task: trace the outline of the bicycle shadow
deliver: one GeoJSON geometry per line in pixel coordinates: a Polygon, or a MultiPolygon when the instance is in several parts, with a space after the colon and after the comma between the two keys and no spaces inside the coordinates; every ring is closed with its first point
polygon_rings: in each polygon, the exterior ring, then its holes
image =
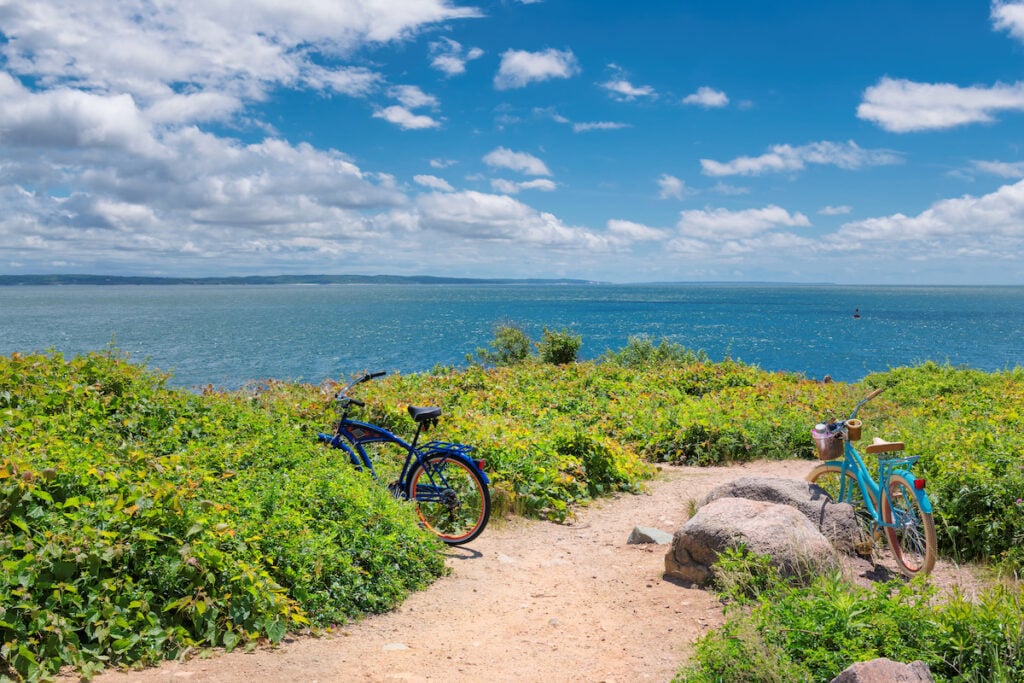
{"type": "Polygon", "coordinates": [[[459,560],[473,560],[483,558],[483,553],[466,546],[448,546],[443,555],[447,558],[459,560]]]}

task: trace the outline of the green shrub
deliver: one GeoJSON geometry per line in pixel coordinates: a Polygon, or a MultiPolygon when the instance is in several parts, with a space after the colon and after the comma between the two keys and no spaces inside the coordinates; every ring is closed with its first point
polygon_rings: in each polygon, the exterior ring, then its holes
{"type": "Polygon", "coordinates": [[[557,332],[544,327],[542,339],[538,344],[538,354],[544,363],[559,365],[575,362],[582,343],[582,336],[573,335],[566,329],[557,332]]]}
{"type": "Polygon", "coordinates": [[[41,680],[68,664],[88,676],[104,667],[156,662],[190,648],[249,646],[262,638],[277,643],[288,630],[327,625],[370,611],[385,611],[444,571],[437,540],[419,529],[411,512],[311,441],[311,422],[327,423],[321,397],[311,388],[272,384],[238,393],[196,395],[166,388],[166,378],[109,352],[65,360],[59,354],[0,358],[0,607],[0,676],[41,680]]]}
{"type": "MultiPolygon", "coordinates": [[[[479,348],[476,353],[476,359],[481,362],[498,366],[506,366],[518,364],[528,359],[531,355],[533,342],[521,327],[512,323],[503,323],[495,327],[494,337],[490,343],[490,350],[479,348]]],[[[472,361],[473,357],[469,356],[468,360],[472,361]]]]}
{"type": "Polygon", "coordinates": [[[819,577],[809,588],[787,584],[770,565],[755,558],[727,556],[717,573],[722,597],[729,602],[726,626],[699,639],[691,664],[674,679],[679,683],[715,681],[828,681],[853,663],[883,657],[905,662],[925,660],[937,681],[1024,681],[1024,594],[1020,585],[999,584],[988,588],[975,602],[959,594],[938,599],[935,588],[918,579],[910,583],[894,581],[863,589],[835,576],[819,577]]]}
{"type": "Polygon", "coordinates": [[[612,363],[631,368],[646,368],[671,363],[678,364],[709,363],[710,359],[704,351],[693,351],[680,344],[662,338],[656,346],[647,336],[630,336],[626,346],[616,351],[609,350],[601,357],[602,362],[612,363]]]}

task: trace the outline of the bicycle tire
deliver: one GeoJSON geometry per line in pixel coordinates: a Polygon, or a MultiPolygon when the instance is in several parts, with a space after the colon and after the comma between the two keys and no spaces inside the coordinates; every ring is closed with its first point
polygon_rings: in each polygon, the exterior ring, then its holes
{"type": "MultiPolygon", "coordinates": [[[[870,556],[875,541],[879,539],[879,533],[875,527],[873,518],[864,500],[857,474],[848,468],[844,473],[840,462],[823,462],[814,467],[805,480],[822,488],[834,502],[846,502],[852,506],[859,530],[860,536],[857,542],[857,553],[866,556],[870,556]],[[841,486],[841,478],[846,475],[845,500],[840,500],[841,486]]],[[[879,510],[876,498],[870,490],[868,494],[875,510],[879,510]]]]}
{"type": "Polygon", "coordinates": [[[915,494],[913,484],[904,475],[892,474],[887,482],[888,492],[883,496],[882,513],[883,522],[895,526],[886,526],[885,530],[889,544],[902,573],[909,577],[930,573],[937,559],[937,537],[932,514],[923,511],[915,494]]]}
{"type": "Polygon", "coordinates": [[[448,545],[459,545],[470,542],[480,535],[486,526],[491,512],[491,502],[488,486],[473,467],[463,460],[444,453],[435,453],[427,457],[415,467],[410,476],[407,491],[408,498],[413,502],[420,524],[448,545]]]}

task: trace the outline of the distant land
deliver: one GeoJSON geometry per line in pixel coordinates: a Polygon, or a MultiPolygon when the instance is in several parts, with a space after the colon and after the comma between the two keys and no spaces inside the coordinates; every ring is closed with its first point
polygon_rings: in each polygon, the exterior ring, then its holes
{"type": "Polygon", "coordinates": [[[114,276],[79,274],[37,274],[33,275],[0,275],[0,286],[79,285],[294,285],[298,284],[321,285],[344,284],[460,284],[487,285],[530,284],[545,285],[558,284],[577,285],[600,284],[594,281],[574,279],[492,279],[421,276],[365,275],[294,275],[215,277],[161,277],[139,276],[114,276]]]}

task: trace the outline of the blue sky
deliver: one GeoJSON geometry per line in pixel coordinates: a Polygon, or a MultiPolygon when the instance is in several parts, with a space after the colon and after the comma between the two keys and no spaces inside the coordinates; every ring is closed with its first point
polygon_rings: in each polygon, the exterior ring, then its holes
{"type": "Polygon", "coordinates": [[[842,2],[523,0],[472,3],[453,0],[166,0],[0,0],[0,273],[84,273],[167,276],[325,273],[578,278],[608,281],[762,281],[909,284],[1024,284],[1024,2],[869,0],[842,2]]]}

